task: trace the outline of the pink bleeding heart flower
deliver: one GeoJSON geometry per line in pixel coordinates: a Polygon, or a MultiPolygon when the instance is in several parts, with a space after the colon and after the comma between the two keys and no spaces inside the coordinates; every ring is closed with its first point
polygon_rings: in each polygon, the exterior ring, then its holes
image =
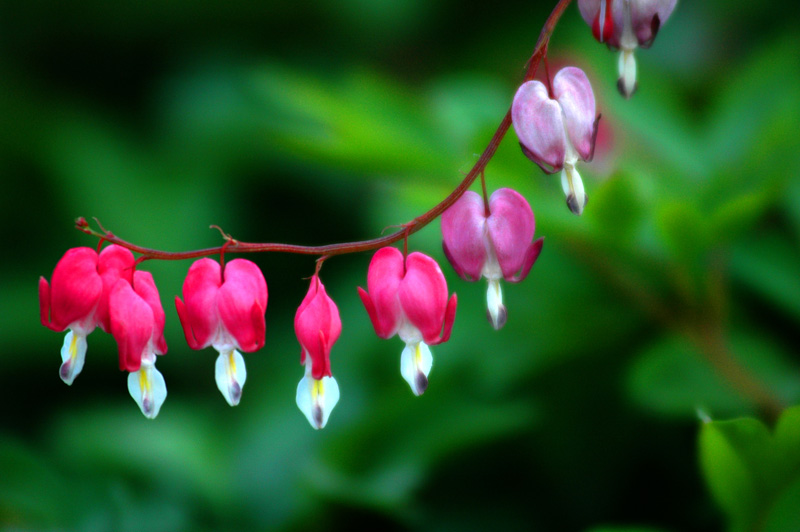
{"type": "Polygon", "coordinates": [[[592,29],[593,34],[598,41],[604,42],[611,48],[621,50],[618,63],[619,73],[618,88],[621,94],[629,99],[637,88],[636,77],[636,65],[633,53],[637,47],[650,48],[660,28],[668,19],[675,7],[677,0],[578,0],[578,6],[582,16],[592,29]]]}
{"type": "Polygon", "coordinates": [[[86,338],[98,325],[107,333],[110,329],[108,311],[109,293],[119,279],[132,280],[134,263],[134,257],[128,249],[115,245],[110,245],[98,253],[91,248],[81,247],[68,250],[55,266],[51,283],[41,276],[39,282],[40,319],[43,325],[57,332],[70,329],[66,336],[61,350],[62,364],[60,368],[60,378],[70,386],[83,367],[87,348],[86,338]]]}
{"type": "Polygon", "coordinates": [[[442,215],[443,251],[458,275],[468,281],[476,281],[481,277],[488,279],[487,302],[487,317],[495,329],[500,329],[506,322],[507,312],[502,300],[500,279],[515,283],[524,280],[538,257],[543,245],[542,237],[531,243],[535,228],[535,218],[532,210],[525,198],[512,189],[500,188],[492,194],[487,208],[481,196],[473,191],[467,191],[442,215]]]}
{"type": "Polygon", "coordinates": [[[562,187],[566,196],[569,209],[578,216],[583,212],[587,199],[581,178],[575,167],[578,160],[589,161],[593,158],[599,116],[595,118],[595,99],[588,78],[581,69],[574,67],[565,67],[558,72],[552,81],[552,96],[544,84],[535,80],[526,82],[518,90],[512,103],[512,122],[524,154],[549,174],[561,171],[562,187]]]}
{"type": "Polygon", "coordinates": [[[163,375],[155,368],[156,356],[167,353],[167,346],[163,335],[165,316],[158,292],[151,274],[143,271],[135,271],[132,284],[124,279],[118,279],[109,296],[108,308],[111,333],[118,344],[120,369],[128,372],[128,391],[146,417],[152,419],[157,416],[166,398],[167,392],[163,375]]]}
{"type": "Polygon", "coordinates": [[[342,326],[337,306],[328,295],[316,272],[311,279],[309,288],[295,315],[294,326],[296,335],[301,346],[301,362],[305,367],[305,374],[297,386],[296,403],[314,429],[320,429],[324,427],[332,410],[338,401],[340,396],[338,383],[332,375],[330,367],[330,350],[340,335],[342,326]]]}
{"type": "Polygon", "coordinates": [[[377,250],[370,263],[367,280],[368,292],[359,287],[359,294],[378,336],[387,339],[397,334],[407,344],[401,355],[401,374],[416,395],[421,395],[427,389],[428,377],[432,364],[432,355],[428,346],[446,342],[449,338],[456,313],[457,297],[454,293],[448,301],[448,289],[443,273],[434,259],[419,252],[413,252],[404,259],[403,255],[397,248],[385,247],[377,250]]]}
{"type": "Polygon", "coordinates": [[[219,263],[206,257],[192,264],[183,285],[184,302],[176,295],[175,302],[177,311],[188,344],[192,349],[199,350],[211,346],[219,352],[215,367],[215,377],[218,388],[228,403],[233,407],[239,403],[246,378],[246,370],[244,359],[239,351],[253,352],[263,347],[265,340],[265,315],[268,297],[267,285],[263,274],[255,263],[245,259],[235,259],[226,264],[223,270],[219,263]]]}

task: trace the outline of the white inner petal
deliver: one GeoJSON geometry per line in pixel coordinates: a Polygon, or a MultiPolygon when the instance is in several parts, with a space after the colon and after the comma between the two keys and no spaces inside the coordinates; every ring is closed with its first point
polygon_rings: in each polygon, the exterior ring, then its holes
{"type": "Polygon", "coordinates": [[[60,377],[66,384],[71,385],[83,368],[87,349],[86,335],[76,334],[72,329],[66,334],[61,351],[62,364],[60,368],[60,377]]]}
{"type": "Polygon", "coordinates": [[[150,419],[154,419],[158,414],[167,396],[166,384],[163,376],[155,367],[152,362],[143,362],[138,371],[129,373],[128,380],[128,389],[131,396],[135,401],[144,415],[150,419]]]}
{"type": "Polygon", "coordinates": [[[305,416],[313,428],[318,429],[324,428],[332,410],[338,402],[340,395],[339,386],[334,377],[324,377],[318,380],[313,378],[311,370],[311,360],[307,355],[307,360],[305,375],[300,381],[297,388],[296,401],[298,407],[305,416]]]}
{"type": "Polygon", "coordinates": [[[502,290],[499,280],[489,280],[487,291],[487,307],[490,319],[492,324],[495,329],[499,329],[505,324],[506,316],[506,310],[503,304],[502,297],[502,290]]]}
{"type": "Polygon", "coordinates": [[[407,381],[415,395],[422,395],[427,388],[427,378],[432,366],[432,354],[427,344],[421,341],[407,344],[401,354],[401,375],[407,381]]]}
{"type": "Polygon", "coordinates": [[[624,87],[626,95],[630,95],[634,91],[636,84],[637,67],[634,55],[633,49],[624,49],[620,52],[618,65],[619,77],[624,87]]]}
{"type": "Polygon", "coordinates": [[[238,405],[246,379],[247,374],[244,360],[241,354],[236,349],[230,349],[226,350],[222,350],[217,358],[215,366],[215,378],[218,388],[230,406],[234,406],[238,405]]]}

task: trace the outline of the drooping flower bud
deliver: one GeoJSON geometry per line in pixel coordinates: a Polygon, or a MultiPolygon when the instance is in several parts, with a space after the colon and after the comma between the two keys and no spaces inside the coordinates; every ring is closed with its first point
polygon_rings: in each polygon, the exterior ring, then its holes
{"type": "Polygon", "coordinates": [[[265,315],[268,297],[267,285],[263,275],[257,265],[247,259],[235,259],[226,264],[223,272],[219,263],[206,257],[192,264],[183,285],[184,302],[175,297],[176,307],[188,345],[193,349],[199,350],[211,346],[219,353],[215,366],[215,378],[218,388],[227,402],[233,407],[239,403],[247,375],[244,359],[239,351],[253,352],[263,347],[265,340],[265,315]]]}
{"type": "Polygon", "coordinates": [[[476,281],[481,277],[488,279],[487,302],[487,317],[495,329],[500,329],[506,322],[507,312],[502,300],[501,279],[515,283],[524,280],[541,252],[543,238],[531,242],[535,228],[534,213],[525,198],[512,189],[502,188],[494,192],[489,200],[488,213],[481,196],[469,190],[442,215],[443,250],[446,256],[458,275],[468,281],[476,281]]]}
{"type": "Polygon", "coordinates": [[[111,291],[109,298],[109,320],[111,331],[118,345],[120,369],[129,372],[128,381],[128,391],[146,417],[152,419],[157,416],[166,398],[167,392],[164,377],[155,367],[156,355],[164,355],[168,350],[163,334],[165,318],[159,295],[150,272],[136,271],[133,277],[133,285],[124,279],[119,279],[111,291]]]}
{"type": "Polygon", "coordinates": [[[378,250],[373,257],[369,266],[367,283],[369,292],[359,287],[359,294],[378,336],[387,339],[397,334],[407,344],[401,355],[401,374],[408,383],[415,395],[421,395],[427,389],[429,372],[432,366],[432,356],[428,346],[445,342],[449,339],[456,312],[457,298],[455,294],[448,300],[448,291],[446,281],[442,272],[435,260],[419,252],[410,253],[405,259],[400,251],[392,247],[385,247],[378,250]]]}
{"type": "Polygon", "coordinates": [[[296,335],[301,346],[301,362],[305,367],[305,373],[297,388],[296,401],[299,408],[304,414],[313,428],[320,429],[325,426],[332,410],[338,401],[340,396],[338,384],[331,373],[329,356],[332,347],[339,337],[342,326],[337,306],[327,294],[324,286],[316,273],[311,280],[308,292],[297,310],[294,322],[296,335]]]}
{"type": "Polygon", "coordinates": [[[526,82],[518,90],[512,103],[512,122],[524,154],[542,168],[544,172],[550,174],[561,171],[561,179],[568,206],[573,213],[581,215],[587,200],[582,181],[575,167],[578,160],[589,161],[593,158],[597,129],[597,118],[595,114],[595,100],[589,80],[581,69],[574,67],[565,67],[558,72],[552,82],[552,96],[544,84],[535,80],[526,82]]]}
{"type": "Polygon", "coordinates": [[[85,247],[69,249],[56,266],[50,283],[42,276],[39,281],[40,318],[43,325],[58,332],[70,329],[66,336],[61,350],[62,364],[60,370],[60,378],[70,386],[83,368],[87,346],[86,337],[99,325],[103,331],[109,331],[108,302],[110,291],[120,278],[131,282],[133,274],[134,258],[130,251],[117,245],[109,245],[98,255],[93,249],[85,247]]]}
{"type": "Polygon", "coordinates": [[[674,9],[677,0],[578,0],[578,6],[582,16],[592,29],[593,34],[599,42],[604,42],[611,48],[620,50],[618,90],[628,99],[634,93],[637,87],[634,51],[637,47],[650,48],[660,28],[666,21],[674,9]]]}

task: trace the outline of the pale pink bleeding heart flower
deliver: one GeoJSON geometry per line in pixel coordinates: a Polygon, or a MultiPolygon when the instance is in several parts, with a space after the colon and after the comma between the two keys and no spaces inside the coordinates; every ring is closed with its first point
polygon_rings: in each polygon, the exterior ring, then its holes
{"type": "Polygon", "coordinates": [[[147,418],[152,419],[157,416],[166,398],[167,392],[164,377],[155,367],[156,355],[164,355],[167,351],[167,345],[163,335],[165,316],[158,292],[151,274],[143,271],[135,271],[132,284],[124,279],[118,279],[109,296],[109,319],[111,332],[118,345],[120,370],[128,371],[128,391],[147,418]]]}
{"type": "Polygon", "coordinates": [[[268,297],[267,285],[264,277],[257,265],[247,259],[235,259],[226,264],[224,269],[214,260],[203,258],[192,264],[183,285],[183,301],[176,296],[175,303],[188,345],[193,349],[198,350],[211,346],[219,353],[215,366],[215,378],[218,388],[227,402],[233,407],[239,403],[247,375],[244,359],[239,351],[253,352],[263,347],[265,340],[265,315],[268,297]]]}
{"type": "Polygon", "coordinates": [[[359,287],[359,294],[378,336],[387,339],[397,334],[407,344],[401,355],[401,374],[416,395],[421,395],[428,387],[428,377],[433,361],[429,346],[445,342],[449,339],[456,312],[457,297],[454,293],[448,301],[448,289],[443,273],[434,259],[419,252],[413,252],[404,259],[403,255],[397,248],[385,247],[377,250],[370,263],[367,280],[368,292],[359,287]]]}
{"type": "Polygon", "coordinates": [[[56,265],[50,283],[42,276],[39,281],[40,318],[43,325],[58,332],[68,329],[61,351],[62,364],[60,368],[60,378],[70,386],[83,367],[87,348],[86,337],[99,325],[103,331],[109,332],[108,300],[111,290],[119,279],[132,280],[134,263],[134,257],[130,251],[117,245],[110,245],[98,253],[91,248],[81,247],[68,250],[56,265]]]}
{"type": "Polygon", "coordinates": [[[618,89],[623,96],[630,98],[637,88],[634,52],[637,47],[650,48],[660,28],[668,19],[675,7],[677,0],[578,0],[578,6],[582,16],[592,29],[593,34],[598,41],[605,43],[611,48],[620,50],[618,66],[619,72],[618,89]]]}
{"type": "Polygon", "coordinates": [[[589,80],[583,71],[576,67],[565,67],[558,72],[552,81],[552,96],[544,84],[535,80],[526,82],[518,90],[512,103],[512,122],[524,154],[549,174],[561,171],[561,181],[569,209],[578,216],[583,212],[587,199],[582,180],[575,167],[578,160],[590,161],[593,156],[596,138],[598,118],[595,114],[595,99],[589,80]]]}
{"type": "Polygon", "coordinates": [[[472,191],[468,191],[443,213],[441,222],[444,253],[459,276],[468,281],[476,281],[482,277],[488,279],[487,302],[487,316],[495,329],[499,329],[506,323],[507,312],[502,300],[501,279],[514,283],[524,280],[538,257],[543,245],[542,237],[532,242],[535,228],[534,214],[527,200],[513,189],[501,188],[492,193],[487,207],[480,195],[472,191]]]}
{"type": "Polygon", "coordinates": [[[305,367],[305,372],[297,387],[296,400],[298,406],[314,429],[320,429],[325,426],[332,410],[338,401],[340,395],[338,383],[332,375],[330,367],[330,351],[340,335],[342,326],[337,306],[328,295],[317,273],[311,279],[308,291],[296,312],[294,323],[296,336],[301,346],[301,362],[305,367]]]}

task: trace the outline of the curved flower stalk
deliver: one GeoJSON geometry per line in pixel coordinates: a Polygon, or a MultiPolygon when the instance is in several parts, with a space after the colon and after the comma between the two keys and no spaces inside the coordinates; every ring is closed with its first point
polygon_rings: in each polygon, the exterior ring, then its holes
{"type": "Polygon", "coordinates": [[[534,80],[524,83],[518,90],[514,98],[511,110],[513,125],[524,154],[538,165],[545,173],[552,174],[561,171],[561,181],[569,209],[575,214],[581,215],[588,199],[581,178],[575,167],[578,160],[589,161],[593,158],[599,116],[595,118],[595,99],[588,78],[580,68],[566,67],[559,71],[553,79],[551,96],[543,83],[534,80]]]}
{"type": "Polygon", "coordinates": [[[167,392],[164,377],[155,367],[156,355],[164,355],[167,351],[167,345],[163,335],[165,316],[158,292],[151,274],[143,271],[135,271],[132,284],[124,279],[118,280],[109,297],[109,316],[111,332],[118,345],[120,369],[129,372],[128,381],[128,391],[146,417],[152,419],[157,416],[166,398],[167,392]]]}
{"type": "Polygon", "coordinates": [[[428,385],[428,375],[432,366],[432,355],[428,346],[446,342],[449,338],[456,313],[457,297],[454,293],[448,301],[448,291],[445,278],[437,263],[431,258],[419,252],[413,252],[404,259],[403,254],[396,248],[386,247],[378,250],[373,257],[369,266],[367,283],[368,292],[359,287],[359,294],[378,336],[387,340],[396,334],[407,344],[401,355],[401,374],[416,396],[424,393],[428,385]]]}
{"type": "Polygon", "coordinates": [[[578,6],[582,16],[592,29],[593,35],[599,42],[608,44],[609,48],[620,50],[618,65],[619,74],[618,89],[623,96],[630,98],[637,89],[635,53],[636,47],[649,48],[656,37],[660,28],[668,19],[675,7],[677,0],[578,0],[578,6]]]}
{"type": "Polygon", "coordinates": [[[442,215],[443,251],[459,276],[468,281],[476,281],[482,277],[488,279],[487,302],[487,317],[496,330],[504,326],[507,319],[507,312],[502,300],[501,279],[514,283],[524,280],[541,252],[543,237],[531,242],[535,228],[534,214],[527,200],[513,189],[501,188],[492,194],[487,206],[480,195],[472,191],[468,191],[442,215]]]}
{"type": "Polygon", "coordinates": [[[297,405],[315,429],[324,428],[331,412],[339,400],[339,387],[330,370],[330,352],[333,345],[338,339],[342,328],[338,307],[328,295],[316,272],[311,280],[308,291],[296,312],[294,323],[296,335],[301,347],[301,362],[305,367],[305,373],[298,385],[296,397],[297,405]]]}
{"type": "Polygon", "coordinates": [[[261,270],[252,262],[245,259],[235,259],[226,264],[223,270],[218,262],[205,258],[192,264],[183,285],[183,302],[179,297],[175,298],[176,309],[183,328],[185,337],[190,348],[198,350],[211,346],[219,353],[215,366],[215,378],[218,388],[229,405],[235,406],[239,403],[247,375],[244,359],[239,351],[253,352],[263,347],[265,340],[265,315],[268,297],[267,285],[261,270]]]}
{"type": "Polygon", "coordinates": [[[39,281],[40,318],[43,325],[59,333],[69,328],[61,350],[62,363],[59,372],[62,380],[69,386],[83,369],[87,347],[87,336],[99,325],[105,332],[110,332],[108,295],[118,280],[123,279],[129,282],[133,279],[134,256],[127,248],[111,244],[99,253],[88,247],[73,248],[67,251],[56,265],[50,283],[42,276],[39,281]]]}

